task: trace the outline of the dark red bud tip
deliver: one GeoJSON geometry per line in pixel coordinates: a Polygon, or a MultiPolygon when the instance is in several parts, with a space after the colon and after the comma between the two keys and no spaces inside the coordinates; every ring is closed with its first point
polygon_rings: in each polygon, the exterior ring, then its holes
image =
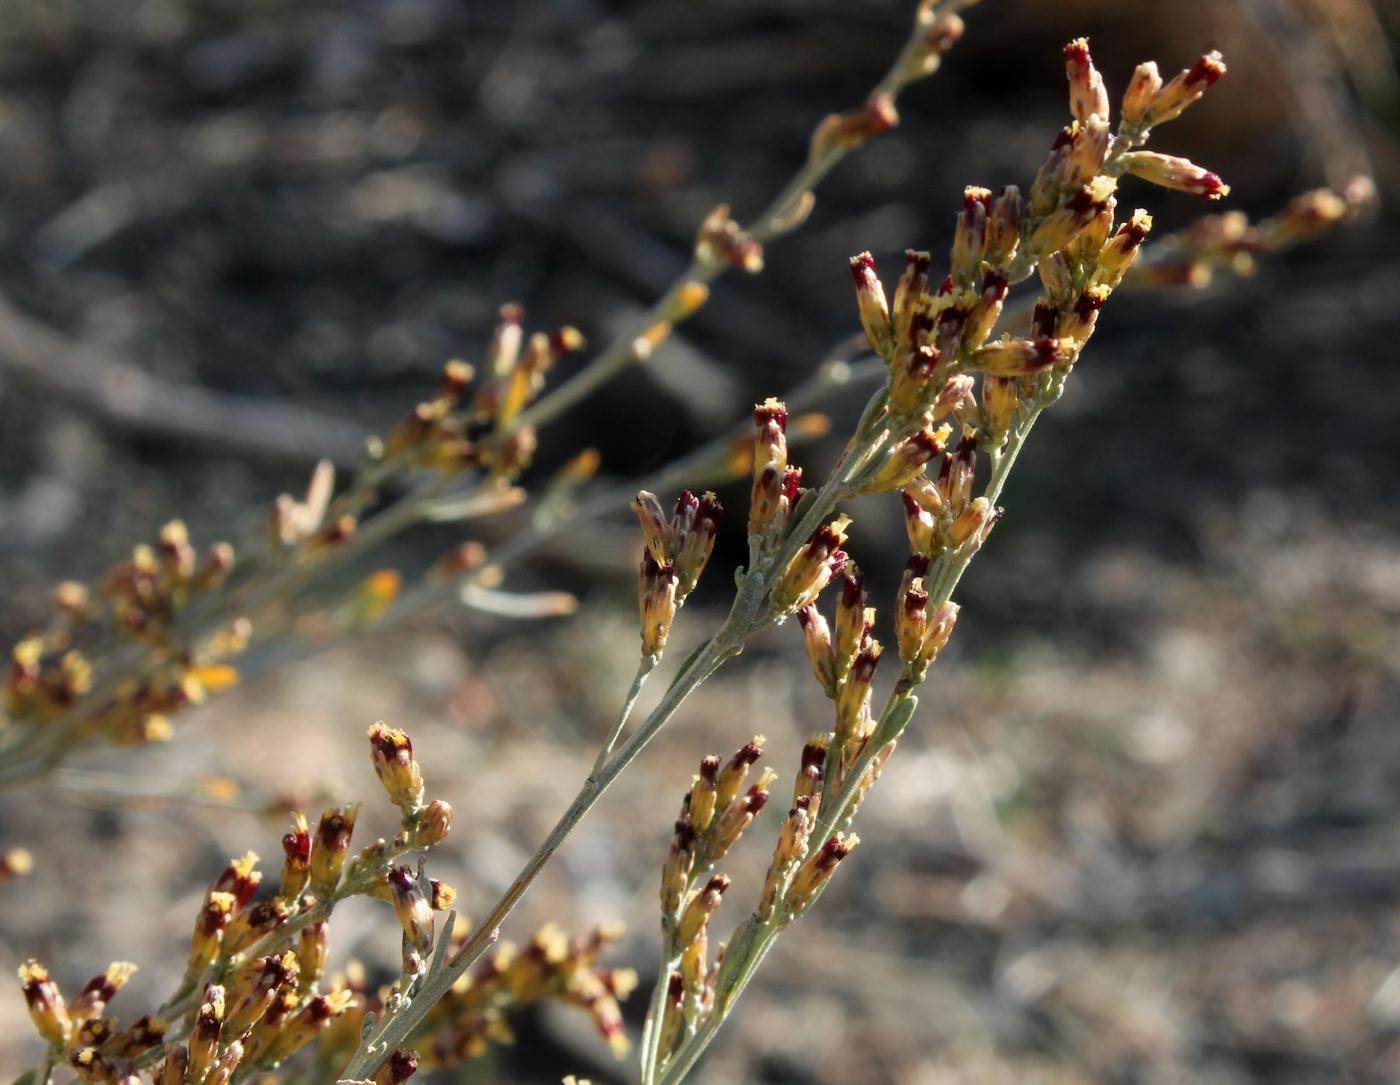
{"type": "Polygon", "coordinates": [[[926,576],[930,565],[930,560],[926,555],[911,555],[905,567],[913,577],[922,577],[926,576]]]}
{"type": "Polygon", "coordinates": [[[749,742],[736,753],[733,760],[736,768],[748,766],[753,764],[762,756],[762,746],[753,742],[749,742]]]}
{"type": "Polygon", "coordinates": [[[1042,338],[1052,336],[1056,322],[1057,315],[1053,307],[1042,301],[1036,303],[1032,316],[1032,334],[1042,338]]]}
{"type": "Polygon", "coordinates": [[[928,601],[928,594],[925,590],[912,588],[905,594],[904,607],[908,614],[917,614],[924,610],[928,601]]]}
{"type": "Polygon", "coordinates": [[[1063,55],[1065,60],[1082,66],[1090,63],[1091,59],[1088,38],[1078,38],[1065,45],[1063,49],[1063,55]]]}
{"type": "Polygon", "coordinates": [[[809,627],[814,619],[815,611],[815,606],[810,604],[798,610],[796,616],[800,626],[805,630],[809,627]]]}
{"type": "Polygon", "coordinates": [[[946,296],[952,294],[954,287],[954,281],[952,276],[948,275],[941,284],[938,291],[939,296],[946,296]]]}
{"type": "Polygon", "coordinates": [[[974,213],[979,205],[984,211],[990,209],[992,198],[992,192],[988,189],[976,186],[969,186],[964,189],[963,199],[965,212],[970,215],[974,213]]]}
{"type": "Polygon", "coordinates": [[[919,504],[907,489],[902,489],[900,492],[906,517],[915,518],[919,518],[923,510],[919,504]]]}
{"type": "Polygon", "coordinates": [[[803,469],[795,467],[789,467],[785,473],[783,483],[783,493],[789,503],[789,507],[795,504],[798,498],[803,469]]]}
{"type": "Polygon", "coordinates": [[[294,831],[284,835],[282,839],[282,846],[288,858],[305,861],[309,859],[311,847],[310,833],[305,831],[294,831]]]}
{"type": "Polygon", "coordinates": [[[1035,339],[1034,346],[1038,363],[1042,365],[1049,365],[1059,361],[1062,355],[1059,343],[1054,339],[1046,337],[1035,339]]]}
{"type": "Polygon", "coordinates": [[[687,851],[691,849],[695,837],[694,829],[689,820],[679,820],[674,824],[673,839],[673,847],[679,851],[687,851]]]}
{"type": "Polygon", "coordinates": [[[1081,294],[1074,304],[1075,313],[1082,319],[1088,319],[1090,315],[1101,310],[1106,300],[1106,295],[1100,292],[1091,291],[1081,294]]]}
{"type": "Polygon", "coordinates": [[[700,763],[699,775],[707,782],[713,784],[717,778],[721,762],[721,758],[717,755],[707,755],[700,763]]]}
{"type": "Polygon", "coordinates": [[[1075,138],[1074,129],[1070,127],[1066,127],[1059,132],[1052,144],[1051,153],[1059,151],[1073,144],[1075,138]]]}
{"type": "Polygon", "coordinates": [[[838,549],[832,552],[828,559],[828,563],[832,576],[839,575],[845,568],[849,561],[849,555],[843,551],[838,549]]]}
{"type": "Polygon", "coordinates": [[[1219,53],[1212,53],[1203,56],[1194,64],[1187,74],[1186,81],[1189,85],[1203,81],[1207,87],[1213,85],[1227,70],[1219,53]]]}
{"type": "Polygon", "coordinates": [[[931,264],[931,256],[928,251],[906,250],[906,266],[916,274],[925,274],[929,271],[931,264]]]}
{"type": "Polygon", "coordinates": [[[827,750],[823,744],[818,742],[812,742],[804,745],[801,755],[801,768],[804,772],[813,769],[819,772],[824,768],[827,750]]]}
{"type": "Polygon", "coordinates": [[[416,883],[416,876],[408,865],[393,867],[387,876],[391,887],[406,891],[411,890],[416,883]]]}
{"type": "Polygon", "coordinates": [[[699,500],[690,490],[683,490],[678,497],[675,508],[675,515],[682,516],[688,513],[698,511],[700,503],[699,500]]]}
{"type": "Polygon", "coordinates": [[[1105,200],[1097,199],[1087,186],[1079,191],[1066,202],[1066,209],[1083,218],[1090,219],[1101,211],[1107,205],[1105,200]]]}
{"type": "Polygon", "coordinates": [[[850,267],[857,290],[869,288],[875,281],[877,274],[873,255],[869,252],[864,252],[850,258],[850,267]]]}
{"type": "Polygon", "coordinates": [[[1134,250],[1141,245],[1151,231],[1142,223],[1135,219],[1120,227],[1119,233],[1134,250]]]}
{"type": "MultiPolygon", "coordinates": [[[[965,434],[960,439],[956,450],[958,458],[970,459],[974,457],[977,445],[977,439],[975,435],[965,434]]],[[[1053,340],[1050,341],[1053,345],[1053,340]]]]}
{"type": "Polygon", "coordinates": [[[833,836],[824,843],[819,853],[818,864],[824,868],[834,867],[842,859],[851,852],[850,844],[833,836]]]}
{"type": "Polygon", "coordinates": [[[727,875],[721,874],[716,874],[710,878],[705,887],[703,892],[722,896],[730,886],[731,880],[727,875]]]}
{"type": "Polygon", "coordinates": [[[400,1085],[405,1082],[416,1073],[419,1063],[419,1057],[416,1052],[406,1049],[398,1049],[390,1057],[388,1065],[389,1079],[395,1085],[400,1085]]]}
{"type": "Polygon", "coordinates": [[[684,996],[684,983],[680,974],[673,974],[668,982],[667,993],[668,1001],[677,1006],[682,1005],[684,996]]]}
{"type": "Polygon", "coordinates": [[[723,507],[716,495],[712,492],[706,492],[700,499],[697,516],[700,520],[709,522],[713,526],[717,527],[722,517],[723,507]]]}
{"type": "Polygon", "coordinates": [[[1009,288],[1009,281],[1007,276],[995,271],[988,271],[984,278],[982,293],[984,297],[997,301],[1004,300],[1009,288]]]}
{"type": "Polygon", "coordinates": [[[858,567],[852,565],[847,572],[843,580],[841,605],[850,608],[863,607],[864,601],[863,575],[858,567]]]}
{"type": "Polygon", "coordinates": [[[859,681],[869,681],[877,669],[879,657],[875,652],[868,648],[861,651],[852,665],[851,672],[852,678],[859,681]]]}
{"type": "Polygon", "coordinates": [[[1213,172],[1206,172],[1196,186],[1201,193],[1212,198],[1222,195],[1228,188],[1219,175],[1213,172]]]}
{"type": "Polygon", "coordinates": [[[785,405],[774,403],[757,404],[754,411],[754,418],[756,426],[761,429],[770,421],[775,422],[781,432],[786,433],[788,414],[785,405]]]}
{"type": "Polygon", "coordinates": [[[919,452],[919,458],[926,462],[936,455],[942,452],[944,448],[943,442],[935,432],[930,430],[920,430],[908,438],[911,447],[919,452]]]}
{"type": "Polygon", "coordinates": [[[769,798],[769,791],[756,785],[747,792],[747,805],[749,812],[755,815],[765,806],[769,798]]]}

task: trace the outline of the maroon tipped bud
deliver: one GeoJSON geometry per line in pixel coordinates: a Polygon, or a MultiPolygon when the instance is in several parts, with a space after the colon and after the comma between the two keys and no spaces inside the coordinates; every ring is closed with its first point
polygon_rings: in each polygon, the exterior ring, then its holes
{"type": "Polygon", "coordinates": [[[788,500],[790,510],[798,499],[802,474],[802,469],[798,467],[788,467],[784,474],[783,481],[783,495],[788,500]]]}
{"type": "Polygon", "coordinates": [[[1207,87],[1212,86],[1227,70],[1222,58],[1217,51],[1203,56],[1188,70],[1185,79],[1188,85],[1203,83],[1207,87]]]}
{"type": "Polygon", "coordinates": [[[774,422],[782,433],[786,433],[788,414],[786,407],[777,400],[771,399],[762,404],[756,405],[754,412],[754,418],[756,429],[761,430],[770,422],[774,422]]]}
{"type": "Polygon", "coordinates": [[[748,790],[746,798],[746,805],[749,812],[755,815],[760,812],[769,799],[769,792],[765,788],[755,785],[748,790]]]}

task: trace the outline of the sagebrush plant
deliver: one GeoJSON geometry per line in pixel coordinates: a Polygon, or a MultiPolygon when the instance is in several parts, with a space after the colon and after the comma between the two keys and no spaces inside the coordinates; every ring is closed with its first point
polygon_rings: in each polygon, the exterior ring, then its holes
{"type": "MultiPolygon", "coordinates": [[[[789,756],[797,769],[768,870],[749,915],[712,953],[710,920],[731,881],[715,868],[752,825],[777,784],[757,735],[726,760],[709,754],[685,792],[660,881],[661,964],[640,1045],[640,1081],[675,1085],[693,1069],[781,932],[810,909],[858,842],[851,823],[918,706],[918,691],[955,628],[957,583],[1001,517],[1000,493],[1039,416],[1059,399],[1110,295],[1123,285],[1203,285],[1215,266],[1245,273],[1253,259],[1351,217],[1368,192],[1310,193],[1258,226],[1233,213],[1208,217],[1148,254],[1149,213],[1118,214],[1117,187],[1128,176],[1216,200],[1229,190],[1218,176],[1186,159],[1143,149],[1153,130],[1191,106],[1226,70],[1214,52],[1166,81],[1150,61],[1135,70],[1112,124],[1110,96],[1082,38],[1064,47],[1072,118],[1028,188],[966,189],[945,274],[915,250],[889,295],[868,252],[851,259],[860,325],[875,362],[840,368],[846,383],[874,372],[879,382],[827,478],[805,487],[789,441],[822,428],[814,417],[793,425],[788,408],[812,390],[758,405],[749,437],[720,437],[637,488],[579,497],[598,460],[585,451],[539,492],[524,530],[493,553],[467,541],[407,588],[396,570],[375,571],[346,598],[315,598],[332,573],[420,520],[463,520],[531,502],[519,484],[541,427],[626,366],[643,359],[706,300],[708,283],[730,266],[758,272],[765,243],[797,227],[811,209],[815,184],[846,154],[898,121],[894,103],[902,87],[931,72],[962,33],[961,2],[924,0],[903,53],[861,106],[818,125],[804,167],[749,229],[721,207],[702,224],[691,266],[632,330],[557,388],[544,390],[549,368],[583,343],[573,329],[524,336],[520,309],[505,307],[480,372],[452,361],[437,393],[380,442],[339,497],[328,467],[317,469],[305,499],[279,498],[264,543],[245,558],[219,543],[199,554],[177,520],[94,587],[60,585],[52,624],[16,645],[7,681],[0,781],[19,785],[57,770],[71,751],[96,742],[144,743],[169,737],[171,714],[233,683],[250,648],[305,636],[376,632],[450,594],[468,605],[523,617],[563,613],[573,604],[564,595],[516,596],[499,588],[508,567],[569,524],[615,509],[625,491],[641,523],[640,658],[622,708],[570,808],[482,921],[469,930],[451,910],[455,892],[429,876],[425,856],[449,835],[452,808],[428,795],[410,738],[382,722],[368,730],[372,767],[402,818],[398,835],[352,850],[358,803],[328,809],[315,825],[295,812],[275,890],[261,896],[257,855],[237,857],[212,881],[194,918],[187,968],[167,1000],[126,1025],[106,1013],[135,965],[115,962],[67,1002],[37,960],[20,968],[21,987],[47,1054],[26,1085],[49,1082],[61,1065],[90,1082],[212,1085],[251,1080],[404,1082],[419,1067],[449,1066],[510,1038],[509,1011],[548,998],[580,1007],[620,1056],[629,1048],[619,1004],[637,984],[633,972],[601,963],[614,929],[575,939],[548,925],[519,950],[499,941],[500,927],[570,832],[694,691],[761,632],[795,617],[834,719],[789,756]],[[749,471],[748,550],[727,619],[676,668],[657,706],[628,734],[633,705],[662,661],[673,622],[711,557],[724,512],[713,494],[683,490],[669,515],[652,490],[711,481],[749,471]],[[895,681],[878,710],[872,692],[884,651],[860,573],[847,552],[853,500],[900,494],[911,553],[890,612],[895,681]],[[327,974],[329,922],[338,903],[359,895],[391,905],[401,933],[402,971],[390,985],[372,988],[358,965],[327,974]],[[386,486],[408,482],[406,495],[379,504],[386,486]]],[[[0,855],[0,880],[29,869],[30,855],[17,845],[0,855]]]]}

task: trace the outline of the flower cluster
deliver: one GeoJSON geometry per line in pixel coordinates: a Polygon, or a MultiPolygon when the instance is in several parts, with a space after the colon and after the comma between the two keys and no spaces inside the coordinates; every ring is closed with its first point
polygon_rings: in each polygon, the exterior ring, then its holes
{"type": "Polygon", "coordinates": [[[708,492],[698,499],[688,490],[682,492],[668,520],[654,494],[640,491],[631,504],[641,523],[644,547],[639,576],[639,604],[642,632],[642,656],[646,659],[658,659],[664,649],[676,613],[696,584],[711,554],[723,510],[714,493],[708,492]]]}
{"type": "Polygon", "coordinates": [[[583,335],[569,326],[550,334],[536,332],[527,338],[523,331],[523,309],[513,304],[501,307],[496,328],[486,353],[480,381],[473,367],[461,361],[448,362],[435,396],[417,406],[385,439],[379,453],[389,459],[403,459],[417,467],[450,474],[479,469],[498,482],[513,482],[530,463],[537,443],[534,428],[518,424],[521,413],[543,390],[546,376],[559,359],[584,347],[583,335]]]}
{"type": "Polygon", "coordinates": [[[766,768],[754,783],[746,787],[750,770],[763,754],[764,738],[758,735],[724,763],[718,755],[705,756],[683,800],[661,876],[661,907],[665,976],[657,991],[665,991],[661,1017],[655,1024],[654,1057],[663,1063],[686,1027],[693,1030],[698,1020],[712,1010],[717,963],[712,961],[708,945],[708,925],[731,881],[724,874],[712,874],[713,866],[729,852],[767,802],[777,775],[766,768]]]}
{"type": "Polygon", "coordinates": [[[931,255],[911,250],[891,297],[869,252],[850,260],[864,337],[886,366],[885,386],[868,407],[831,476],[815,491],[802,488],[800,470],[788,461],[785,405],[772,398],[756,408],[749,532],[751,570],[740,584],[763,582],[768,596],[760,626],[797,616],[813,672],[834,709],[834,726],[808,740],[755,911],[730,937],[721,961],[709,961],[707,926],[731,882],[711,869],[748,825],[772,788],[771,772],[741,796],[742,774],[759,755],[761,739],[745,747],[721,773],[719,758],[705,758],[683,805],[662,876],[663,967],[653,997],[644,1050],[643,1083],[680,1081],[717,1028],[774,937],[810,908],[858,840],[849,826],[918,704],[915,692],[951,637],[959,612],[951,597],[958,580],[1002,514],[996,503],[1011,465],[1038,414],[1054,403],[1095,328],[1099,312],[1133,265],[1152,222],[1144,210],[1118,221],[1116,191],[1124,174],[1216,199],[1229,190],[1216,175],[1184,160],[1141,149],[1153,127],[1177,116],[1225,72],[1216,53],[1165,82],[1151,63],[1139,67],[1121,105],[1122,121],[1112,130],[1107,90],[1082,38],[1064,48],[1072,120],[1056,140],[1029,190],[966,189],[944,279],[931,278],[931,255]],[[882,710],[873,709],[873,686],[883,652],[862,577],[845,551],[851,517],[834,511],[844,499],[900,491],[911,550],[892,613],[900,672],[882,710]],[[1036,274],[1041,290],[1021,328],[1001,330],[1012,321],[1011,290],[1036,274]],[[821,594],[840,581],[832,622],[820,610],[821,594]]]}
{"type": "Polygon", "coordinates": [[[83,736],[97,736],[124,743],[141,743],[169,736],[169,715],[236,681],[237,673],[223,661],[242,652],[249,634],[246,621],[230,620],[197,654],[187,650],[173,628],[182,613],[223,587],[235,560],[230,545],[216,542],[200,555],[191,544],[184,524],[176,519],[162,527],[156,544],[135,546],[130,558],[113,567],[94,590],[72,581],[60,584],[53,593],[54,610],[47,629],[24,638],[14,646],[4,689],[4,709],[11,722],[40,729],[57,727],[91,694],[100,698],[91,715],[79,721],[83,736]],[[147,675],[94,692],[94,669],[90,655],[109,639],[147,649],[160,663],[147,675]]]}
{"type": "MultiPolygon", "coordinates": [[[[377,722],[368,733],[372,764],[388,798],[400,810],[400,830],[391,840],[379,839],[351,853],[359,804],[328,809],[314,826],[299,812],[282,840],[283,861],[273,892],[262,895],[263,873],[253,852],[230,861],[205,892],[194,925],[185,973],[174,995],[157,1010],[123,1027],[105,1011],[137,966],[117,961],[67,1001],[40,962],[28,961],[18,974],[32,1020],[53,1061],[64,1060],[83,1080],[103,1085],[131,1085],[140,1070],[149,1070],[159,1085],[221,1085],[277,1066],[315,1042],[320,1063],[330,1074],[355,1050],[365,1012],[382,1007],[423,971],[437,940],[435,914],[452,908],[456,890],[401,860],[411,852],[424,853],[447,839],[453,819],[450,804],[426,797],[423,775],[407,734],[377,722]],[[401,930],[402,970],[398,983],[371,996],[358,965],[327,979],[329,920],[336,904],[353,895],[382,900],[391,905],[401,930]]],[[[491,968],[464,980],[438,1007],[420,1042],[386,1063],[376,1082],[403,1082],[421,1057],[437,1065],[479,1056],[488,1042],[509,1036],[502,1013],[547,997],[585,1008],[614,1045],[622,1037],[618,1001],[634,986],[627,974],[598,967],[599,956],[617,933],[607,929],[574,943],[551,927],[513,961],[503,946],[491,968]]]]}

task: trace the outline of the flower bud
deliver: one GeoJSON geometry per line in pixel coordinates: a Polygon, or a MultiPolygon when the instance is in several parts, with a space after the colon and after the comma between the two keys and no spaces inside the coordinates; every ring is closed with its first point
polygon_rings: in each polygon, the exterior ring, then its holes
{"type": "Polygon", "coordinates": [[[1021,225],[1024,212],[1022,199],[1017,186],[1006,186],[992,204],[987,222],[984,258],[991,267],[999,269],[1007,266],[1014,257],[1019,244],[1021,225]]]}
{"type": "Polygon", "coordinates": [[[647,552],[657,565],[665,565],[670,561],[673,541],[670,526],[655,495],[645,490],[639,492],[632,502],[631,507],[640,520],[644,544],[647,552]]]}
{"type": "Polygon", "coordinates": [[[883,358],[888,358],[893,351],[894,331],[884,290],[877,275],[873,256],[867,251],[851,258],[850,265],[856,288],[860,318],[867,338],[873,350],[883,358]]]}
{"type": "Polygon", "coordinates": [[[927,626],[927,607],[929,598],[922,577],[914,577],[906,570],[900,592],[896,615],[896,633],[901,663],[907,668],[916,662],[923,645],[927,626]]]}
{"type": "Polygon", "coordinates": [[[233,918],[224,931],[221,946],[222,952],[226,957],[243,951],[286,921],[291,911],[288,901],[275,897],[245,909],[233,918]]]}
{"type": "Polygon", "coordinates": [[[375,772],[393,803],[407,813],[415,812],[422,805],[424,785],[421,770],[414,756],[411,739],[404,731],[391,728],[381,721],[372,725],[368,732],[375,772]]]}
{"type": "Polygon", "coordinates": [[[684,531],[675,531],[673,522],[673,534],[676,550],[674,564],[677,577],[677,599],[682,600],[688,596],[695,586],[713,551],[723,508],[714,492],[706,492],[697,502],[689,491],[684,491],[678,503],[677,514],[687,500],[695,502],[693,514],[687,520],[684,531]]]}
{"type": "Polygon", "coordinates": [[[673,565],[658,565],[649,552],[643,555],[639,579],[639,607],[641,624],[642,658],[659,658],[663,651],[677,610],[676,594],[677,578],[673,565]]]}
{"type": "Polygon", "coordinates": [[[940,533],[941,521],[948,507],[938,487],[926,476],[918,476],[901,491],[906,529],[911,552],[928,558],[941,548],[940,533]]]}
{"type": "Polygon", "coordinates": [[[1097,116],[1106,122],[1109,118],[1110,107],[1107,91],[1102,76],[1093,65],[1087,38],[1078,38],[1064,47],[1067,74],[1069,81],[1071,114],[1082,124],[1087,123],[1091,116],[1097,116]]]}
{"type": "Polygon", "coordinates": [[[1072,341],[1047,338],[1033,339],[1003,339],[986,345],[973,353],[968,363],[969,369],[998,376],[1009,377],[1029,376],[1074,357],[1074,345],[1072,341]]]}
{"type": "Polygon", "coordinates": [[[690,803],[689,807],[691,824],[697,833],[704,833],[709,827],[715,813],[717,802],[717,788],[720,766],[720,757],[716,755],[708,755],[702,759],[690,793],[690,803]]]}
{"type": "Polygon", "coordinates": [[[794,869],[806,856],[813,819],[805,806],[795,806],[790,811],[782,826],[761,894],[758,914],[761,921],[767,921],[776,911],[794,869]]]}
{"type": "Polygon", "coordinates": [[[305,815],[297,811],[293,816],[293,828],[281,838],[285,856],[278,895],[289,900],[298,898],[306,888],[310,874],[311,837],[305,815]]]}
{"type": "Polygon", "coordinates": [[[661,911],[663,916],[675,916],[679,909],[695,858],[694,850],[695,834],[689,818],[689,800],[682,809],[682,816],[675,824],[669,853],[663,868],[661,883],[661,911]]]}
{"type": "Polygon", "coordinates": [[[970,186],[964,189],[963,208],[959,215],[950,256],[951,273],[955,282],[964,284],[972,281],[978,276],[985,246],[987,217],[992,203],[992,193],[984,188],[970,186]]]}
{"type": "Polygon", "coordinates": [[[803,632],[807,652],[814,674],[828,697],[835,698],[836,690],[835,659],[830,631],[826,621],[813,603],[798,610],[796,615],[803,632]]]}
{"type": "Polygon", "coordinates": [[[50,1045],[63,1044],[68,1038],[72,1027],[64,999],[56,983],[51,979],[47,969],[36,960],[31,959],[19,967],[18,974],[30,1017],[40,1036],[50,1045]]]}
{"type": "Polygon", "coordinates": [[[801,913],[830,879],[837,866],[854,848],[859,842],[859,837],[853,834],[848,836],[838,833],[826,841],[821,847],[804,862],[795,875],[785,901],[785,910],[790,915],[795,916],[801,913]]]}
{"type": "Polygon", "coordinates": [[[324,974],[328,958],[328,933],[326,921],[319,921],[302,928],[298,935],[295,951],[298,967],[299,982],[304,989],[313,987],[324,974]]]}
{"type": "Polygon", "coordinates": [[[720,772],[716,786],[716,808],[722,810],[728,808],[735,800],[744,784],[750,767],[761,757],[766,740],[764,736],[758,735],[738,750],[720,772]]]}
{"type": "Polygon", "coordinates": [[[1201,98],[1207,89],[1215,83],[1227,70],[1220,52],[1214,51],[1203,56],[1189,69],[1184,70],[1170,80],[1153,95],[1145,119],[1147,124],[1156,125],[1174,119],[1189,106],[1201,98]]]}
{"type": "Polygon", "coordinates": [[[450,831],[453,814],[452,806],[443,800],[433,800],[426,805],[419,817],[416,829],[416,840],[421,847],[431,847],[443,841],[450,831]]]}
{"type": "Polygon", "coordinates": [[[827,750],[829,745],[829,736],[824,734],[813,737],[805,743],[801,754],[799,771],[794,784],[793,803],[794,807],[806,807],[814,815],[821,798],[827,750]]]}
{"type": "Polygon", "coordinates": [[[218,985],[211,985],[205,988],[203,1000],[197,1011],[188,1042],[188,1081],[197,1082],[204,1078],[212,1065],[219,1046],[226,1009],[225,988],[218,985]]]}
{"type": "Polygon", "coordinates": [[[880,468],[862,488],[860,492],[870,494],[887,492],[903,487],[923,472],[928,463],[944,452],[947,440],[951,433],[951,426],[945,424],[936,430],[928,427],[911,435],[892,450],[880,468]]]}
{"type": "Polygon", "coordinates": [[[338,886],[345,859],[348,853],[355,823],[358,815],[358,804],[351,804],[341,808],[328,810],[323,814],[313,839],[310,864],[312,890],[319,896],[330,895],[338,886]]]}
{"type": "Polygon", "coordinates": [[[691,901],[683,913],[677,926],[675,942],[678,946],[686,946],[696,939],[703,930],[712,914],[717,910],[723,895],[730,885],[730,879],[721,873],[710,878],[706,885],[691,901]]]}
{"type": "Polygon", "coordinates": [[[849,516],[841,515],[815,532],[807,544],[791,559],[773,587],[771,597],[774,608],[781,613],[790,613],[814,601],[836,573],[845,567],[847,557],[840,547],[847,540],[846,529],[850,522],[849,516]]]}
{"type": "Polygon", "coordinates": [[[1151,215],[1142,209],[1137,209],[1129,221],[1120,226],[1113,236],[1106,242],[1100,254],[1094,277],[1094,283],[1105,285],[1111,289],[1116,288],[1134,261],[1143,242],[1150,232],[1153,222],[1151,215]]]}
{"type": "Polygon", "coordinates": [[[193,1078],[187,1078],[189,1063],[189,1049],[183,1045],[171,1043],[165,1046],[165,1058],[155,1079],[156,1085],[185,1085],[187,1080],[198,1080],[193,1078]]]}
{"type": "Polygon", "coordinates": [[[296,983],[298,966],[295,954],[288,952],[280,956],[268,956],[252,961],[236,974],[227,990],[229,1008],[223,1029],[230,1035],[241,1036],[257,1024],[285,987],[296,983]]]}
{"type": "Polygon", "coordinates": [[[891,314],[894,344],[901,349],[908,349],[917,345],[912,338],[915,317],[926,300],[928,292],[928,274],[931,264],[931,258],[928,252],[907,250],[905,269],[895,289],[891,314]]]}
{"type": "Polygon", "coordinates": [[[229,892],[211,891],[207,895],[196,921],[188,964],[191,974],[201,972],[213,962],[219,952],[223,930],[228,924],[237,905],[235,896],[229,892]]]}
{"type": "Polygon", "coordinates": [[[409,866],[403,865],[392,868],[387,876],[393,905],[407,940],[418,953],[425,955],[431,952],[434,940],[434,920],[429,899],[424,892],[417,877],[409,866]]]}
{"type": "Polygon", "coordinates": [[[834,645],[835,675],[838,683],[844,681],[858,653],[867,640],[874,623],[875,611],[866,606],[867,595],[862,574],[858,568],[850,567],[843,578],[836,608],[834,645]]]}
{"type": "Polygon", "coordinates": [[[1228,194],[1231,189],[1218,175],[1199,166],[1184,158],[1147,151],[1138,151],[1124,155],[1122,161],[1126,170],[1136,176],[1167,188],[1205,196],[1213,200],[1228,194]]]}
{"type": "Polygon", "coordinates": [[[1122,120],[1130,126],[1139,127],[1146,121],[1148,112],[1163,84],[1156,62],[1150,61],[1138,65],[1131,78],[1122,100],[1121,109],[1122,120]]]}
{"type": "Polygon", "coordinates": [[[857,656],[838,694],[837,703],[837,718],[834,743],[840,752],[843,769],[853,759],[870,723],[869,708],[871,685],[883,649],[878,641],[869,640],[857,656]]]}

